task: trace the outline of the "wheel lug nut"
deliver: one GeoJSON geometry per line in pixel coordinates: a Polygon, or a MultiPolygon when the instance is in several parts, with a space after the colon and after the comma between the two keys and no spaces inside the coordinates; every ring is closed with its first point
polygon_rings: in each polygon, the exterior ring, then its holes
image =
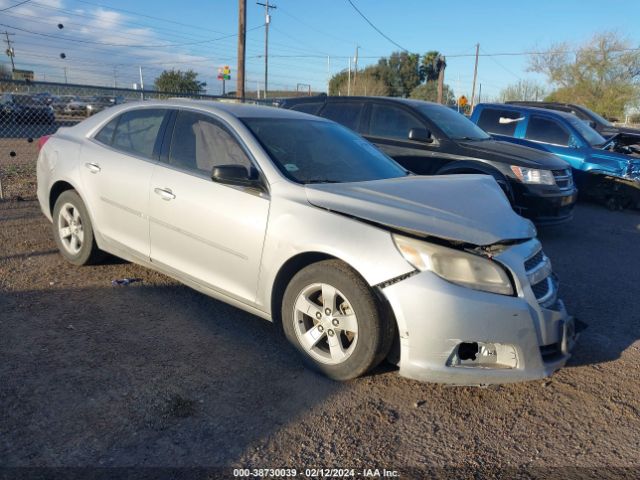
{"type": "Polygon", "coordinates": [[[328,315],[332,314],[331,313],[331,310],[328,308],[325,309],[325,314],[328,315]]]}
{"type": "Polygon", "coordinates": [[[318,326],[318,331],[321,332],[325,331],[324,330],[324,327],[321,325],[318,326]]]}
{"type": "Polygon", "coordinates": [[[333,325],[337,327],[339,324],[339,323],[338,319],[333,319],[332,322],[333,325]]]}
{"type": "Polygon", "coordinates": [[[328,333],[329,336],[333,336],[334,335],[334,331],[331,329],[329,329],[327,333],[328,333]]]}
{"type": "Polygon", "coordinates": [[[317,319],[320,319],[322,316],[321,312],[316,312],[315,316],[316,316],[317,319]]]}

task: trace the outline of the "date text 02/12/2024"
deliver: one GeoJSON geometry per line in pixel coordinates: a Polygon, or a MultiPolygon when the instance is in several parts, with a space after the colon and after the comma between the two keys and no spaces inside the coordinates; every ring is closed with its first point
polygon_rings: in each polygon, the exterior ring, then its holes
{"type": "Polygon", "coordinates": [[[359,477],[364,478],[400,478],[400,473],[396,470],[391,470],[375,468],[351,469],[329,468],[307,468],[303,469],[287,468],[263,468],[259,469],[233,469],[233,476],[237,478],[294,478],[298,477],[307,478],[355,478],[359,477]]]}

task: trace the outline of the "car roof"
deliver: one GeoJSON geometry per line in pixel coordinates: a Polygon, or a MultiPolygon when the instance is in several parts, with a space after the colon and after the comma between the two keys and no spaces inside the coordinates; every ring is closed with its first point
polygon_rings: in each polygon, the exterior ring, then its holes
{"type": "Polygon", "coordinates": [[[381,96],[329,96],[324,94],[307,97],[292,97],[276,100],[282,105],[295,105],[300,103],[331,102],[339,103],[356,102],[384,102],[402,104],[412,107],[416,107],[424,105],[429,105],[447,108],[449,106],[431,102],[415,99],[397,97],[381,96]]]}
{"type": "Polygon", "coordinates": [[[547,114],[547,115],[564,117],[563,118],[572,120],[576,118],[573,114],[567,112],[539,107],[525,106],[526,105],[514,104],[488,103],[481,103],[476,106],[476,109],[480,108],[480,109],[488,107],[491,108],[497,108],[518,111],[523,111],[531,113],[547,114]]]}
{"type": "Polygon", "coordinates": [[[414,107],[425,105],[439,106],[441,107],[448,108],[446,105],[415,99],[397,97],[379,96],[326,96],[327,101],[345,102],[352,101],[364,101],[368,102],[375,101],[379,101],[391,103],[398,103],[414,107]]]}
{"type": "Polygon", "coordinates": [[[135,106],[143,107],[156,106],[167,108],[174,107],[193,107],[204,108],[208,110],[227,113],[238,118],[282,118],[323,120],[318,117],[313,116],[300,112],[269,106],[210,100],[172,99],[170,100],[155,100],[140,102],[132,102],[127,104],[128,108],[135,106]]]}
{"type": "Polygon", "coordinates": [[[582,105],[563,102],[553,102],[531,101],[507,101],[506,104],[517,105],[537,107],[535,106],[540,104],[540,108],[555,107],[562,107],[583,110],[587,109],[582,105]]]}

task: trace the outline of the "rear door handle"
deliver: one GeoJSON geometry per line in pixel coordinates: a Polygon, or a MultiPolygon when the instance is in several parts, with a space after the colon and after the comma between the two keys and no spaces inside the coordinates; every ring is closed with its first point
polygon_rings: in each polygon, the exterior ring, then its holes
{"type": "Polygon", "coordinates": [[[93,173],[95,174],[101,171],[101,167],[96,163],[91,163],[87,162],[89,163],[85,163],[85,167],[89,169],[91,173],[93,173]]]}
{"type": "Polygon", "coordinates": [[[154,188],[154,192],[158,195],[164,200],[168,201],[176,198],[176,194],[173,194],[172,190],[168,188],[154,188]]]}

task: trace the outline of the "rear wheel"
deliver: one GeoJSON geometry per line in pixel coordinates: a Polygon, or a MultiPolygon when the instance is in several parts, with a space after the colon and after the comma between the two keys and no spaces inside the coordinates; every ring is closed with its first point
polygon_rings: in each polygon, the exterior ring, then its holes
{"type": "Polygon", "coordinates": [[[336,260],[328,260],[308,266],[293,277],[285,292],[282,309],[282,327],[289,341],[295,346],[309,366],[336,380],[346,380],[360,376],[378,364],[388,354],[393,338],[393,323],[381,313],[378,303],[366,282],[355,272],[344,263],[336,260]]]}
{"type": "Polygon", "coordinates": [[[53,230],[54,238],[61,254],[71,263],[77,265],[94,264],[103,259],[106,255],[97,247],[91,222],[85,206],[79,195],[73,190],[69,190],[62,193],[55,202],[53,213],[53,230]]]}

